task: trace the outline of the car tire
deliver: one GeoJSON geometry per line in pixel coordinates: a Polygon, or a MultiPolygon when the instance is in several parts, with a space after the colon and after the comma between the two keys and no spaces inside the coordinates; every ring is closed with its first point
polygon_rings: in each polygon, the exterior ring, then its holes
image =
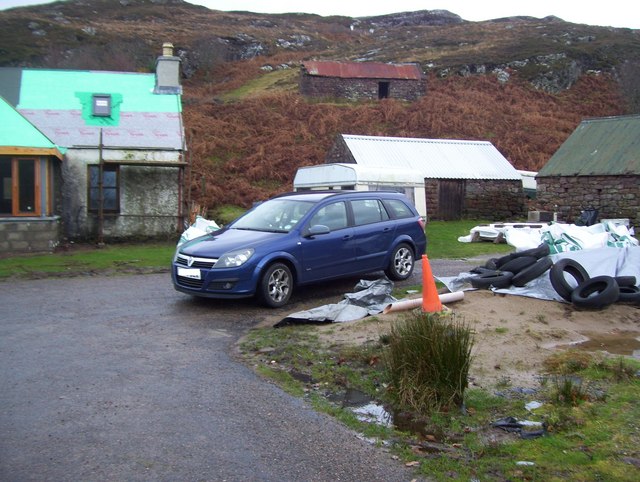
{"type": "Polygon", "coordinates": [[[635,286],[637,281],[635,276],[631,275],[627,276],[618,276],[614,277],[614,278],[617,283],[619,287],[624,287],[635,286]]]}
{"type": "Polygon", "coordinates": [[[472,287],[479,289],[502,288],[507,288],[511,285],[511,281],[513,277],[513,272],[508,272],[499,271],[492,273],[486,273],[470,279],[472,287]]]}
{"type": "Polygon", "coordinates": [[[486,268],[486,267],[479,266],[469,270],[470,273],[477,274],[485,274],[494,273],[499,272],[497,271],[499,270],[486,268]]]}
{"type": "Polygon", "coordinates": [[[635,286],[619,286],[619,291],[620,291],[619,295],[618,302],[631,303],[635,304],[640,305],[640,288],[634,285],[635,286]]]}
{"type": "Polygon", "coordinates": [[[496,265],[497,258],[492,258],[488,260],[487,260],[484,266],[485,269],[496,270],[498,269],[497,264],[496,265]]]}
{"type": "Polygon", "coordinates": [[[500,266],[500,270],[514,273],[514,275],[531,266],[535,264],[538,259],[533,256],[522,256],[520,257],[516,257],[505,263],[500,266]]]}
{"type": "Polygon", "coordinates": [[[389,265],[385,272],[388,278],[394,281],[400,281],[405,280],[410,277],[414,269],[415,263],[415,259],[413,250],[407,243],[402,243],[394,248],[389,265]]]}
{"type": "Polygon", "coordinates": [[[497,258],[494,259],[494,263],[496,267],[496,269],[501,269],[502,266],[508,262],[514,259],[514,254],[512,253],[507,255],[497,258]]]}
{"type": "Polygon", "coordinates": [[[614,303],[619,300],[620,290],[614,278],[610,276],[603,275],[594,277],[586,280],[579,285],[572,293],[571,299],[574,305],[582,308],[597,309],[601,309],[614,303]]]}
{"type": "Polygon", "coordinates": [[[549,257],[544,257],[537,260],[536,263],[524,269],[515,275],[512,280],[512,284],[517,287],[524,287],[529,282],[539,277],[552,267],[553,263],[549,257]]]}
{"type": "Polygon", "coordinates": [[[578,262],[569,258],[564,258],[553,264],[549,273],[550,282],[557,293],[566,301],[571,302],[571,295],[575,288],[568,283],[565,277],[565,272],[572,276],[578,285],[589,279],[588,273],[586,271],[578,262]]]}
{"type": "Polygon", "coordinates": [[[277,262],[268,266],[261,278],[259,286],[259,295],[262,302],[267,306],[274,308],[278,308],[284,306],[289,300],[293,291],[293,277],[290,268],[285,264],[277,262]]]}
{"type": "Polygon", "coordinates": [[[535,256],[538,260],[550,254],[550,248],[548,244],[542,242],[538,247],[521,251],[513,254],[514,257],[531,256],[535,256]]]}

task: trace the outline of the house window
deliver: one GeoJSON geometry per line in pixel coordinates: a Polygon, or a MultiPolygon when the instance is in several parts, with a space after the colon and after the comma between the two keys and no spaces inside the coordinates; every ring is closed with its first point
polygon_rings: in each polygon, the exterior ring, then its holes
{"type": "Polygon", "coordinates": [[[40,173],[40,166],[36,159],[16,158],[0,158],[0,215],[21,216],[41,216],[40,189],[39,177],[40,173]]]}
{"type": "MultiPolygon", "coordinates": [[[[102,188],[103,210],[106,212],[119,212],[119,170],[117,165],[103,165],[102,188]]],[[[100,166],[96,165],[89,165],[89,184],[88,201],[89,211],[98,211],[100,204],[100,166]]]]}

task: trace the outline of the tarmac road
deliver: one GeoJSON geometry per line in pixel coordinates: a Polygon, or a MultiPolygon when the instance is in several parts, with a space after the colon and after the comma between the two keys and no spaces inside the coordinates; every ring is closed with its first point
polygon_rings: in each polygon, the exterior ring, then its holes
{"type": "MultiPolygon", "coordinates": [[[[0,302],[3,308],[0,330],[0,481],[182,480],[274,481],[411,480],[411,474],[385,450],[374,447],[330,418],[317,413],[300,400],[286,394],[233,359],[230,351],[239,336],[266,316],[278,315],[249,301],[196,300],[173,290],[168,274],[0,282],[0,302]]],[[[318,290],[301,294],[308,303],[336,293],[340,286],[332,285],[328,294],[318,290]]],[[[299,302],[282,311],[282,316],[299,306],[299,302]]]]}
{"type": "MultiPolygon", "coordinates": [[[[273,481],[396,481],[411,480],[411,473],[383,449],[375,448],[327,416],[314,412],[309,406],[262,379],[232,358],[233,344],[249,328],[270,316],[275,322],[292,312],[340,300],[342,294],[352,290],[357,278],[298,291],[290,305],[280,310],[266,310],[252,301],[197,300],[173,290],[168,273],[147,275],[91,277],[0,282],[0,302],[3,307],[0,329],[0,481],[184,480],[273,481]]],[[[454,274],[464,269],[464,262],[432,262],[434,274],[454,274]]],[[[406,284],[420,284],[420,267],[406,284]]]]}

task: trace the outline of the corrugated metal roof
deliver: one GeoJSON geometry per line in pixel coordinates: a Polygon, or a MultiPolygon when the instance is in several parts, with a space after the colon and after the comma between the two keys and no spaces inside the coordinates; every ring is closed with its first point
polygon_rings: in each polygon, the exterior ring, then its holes
{"type": "Polygon", "coordinates": [[[558,176],[626,175],[640,175],[640,115],[626,116],[584,120],[561,146],[542,169],[538,173],[537,177],[558,176]]]}
{"type": "Polygon", "coordinates": [[[424,77],[421,69],[415,64],[390,64],[378,62],[347,62],[325,61],[306,61],[303,65],[308,74],[314,76],[348,78],[400,79],[403,80],[420,80],[424,77]]]}
{"type": "Polygon", "coordinates": [[[344,140],[357,164],[368,167],[409,170],[419,173],[422,178],[449,179],[475,179],[520,180],[521,176],[503,155],[489,141],[477,141],[407,138],[343,135],[344,140]]]}
{"type": "Polygon", "coordinates": [[[183,132],[180,94],[154,94],[155,74],[148,74],[117,72],[23,69],[21,73],[19,99],[16,109],[59,146],[70,147],[98,146],[99,140],[99,130],[103,129],[103,145],[107,148],[178,150],[183,149],[183,132]],[[89,104],[93,94],[109,94],[115,102],[112,118],[92,118],[89,104]]]}
{"type": "Polygon", "coordinates": [[[62,155],[55,144],[10,105],[0,96],[0,153],[4,153],[32,155],[54,155],[61,159],[62,155]]]}

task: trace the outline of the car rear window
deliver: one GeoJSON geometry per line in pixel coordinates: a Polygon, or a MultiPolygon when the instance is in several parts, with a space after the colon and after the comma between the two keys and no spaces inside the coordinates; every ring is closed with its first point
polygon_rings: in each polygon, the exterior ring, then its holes
{"type": "Polygon", "coordinates": [[[381,202],[376,199],[366,199],[362,200],[352,200],[351,204],[354,216],[355,225],[362,225],[377,222],[384,220],[388,220],[389,216],[381,202]]]}
{"type": "Polygon", "coordinates": [[[385,200],[385,204],[392,214],[393,217],[397,219],[400,218],[408,218],[416,216],[407,204],[400,200],[389,199],[385,200]]]}

